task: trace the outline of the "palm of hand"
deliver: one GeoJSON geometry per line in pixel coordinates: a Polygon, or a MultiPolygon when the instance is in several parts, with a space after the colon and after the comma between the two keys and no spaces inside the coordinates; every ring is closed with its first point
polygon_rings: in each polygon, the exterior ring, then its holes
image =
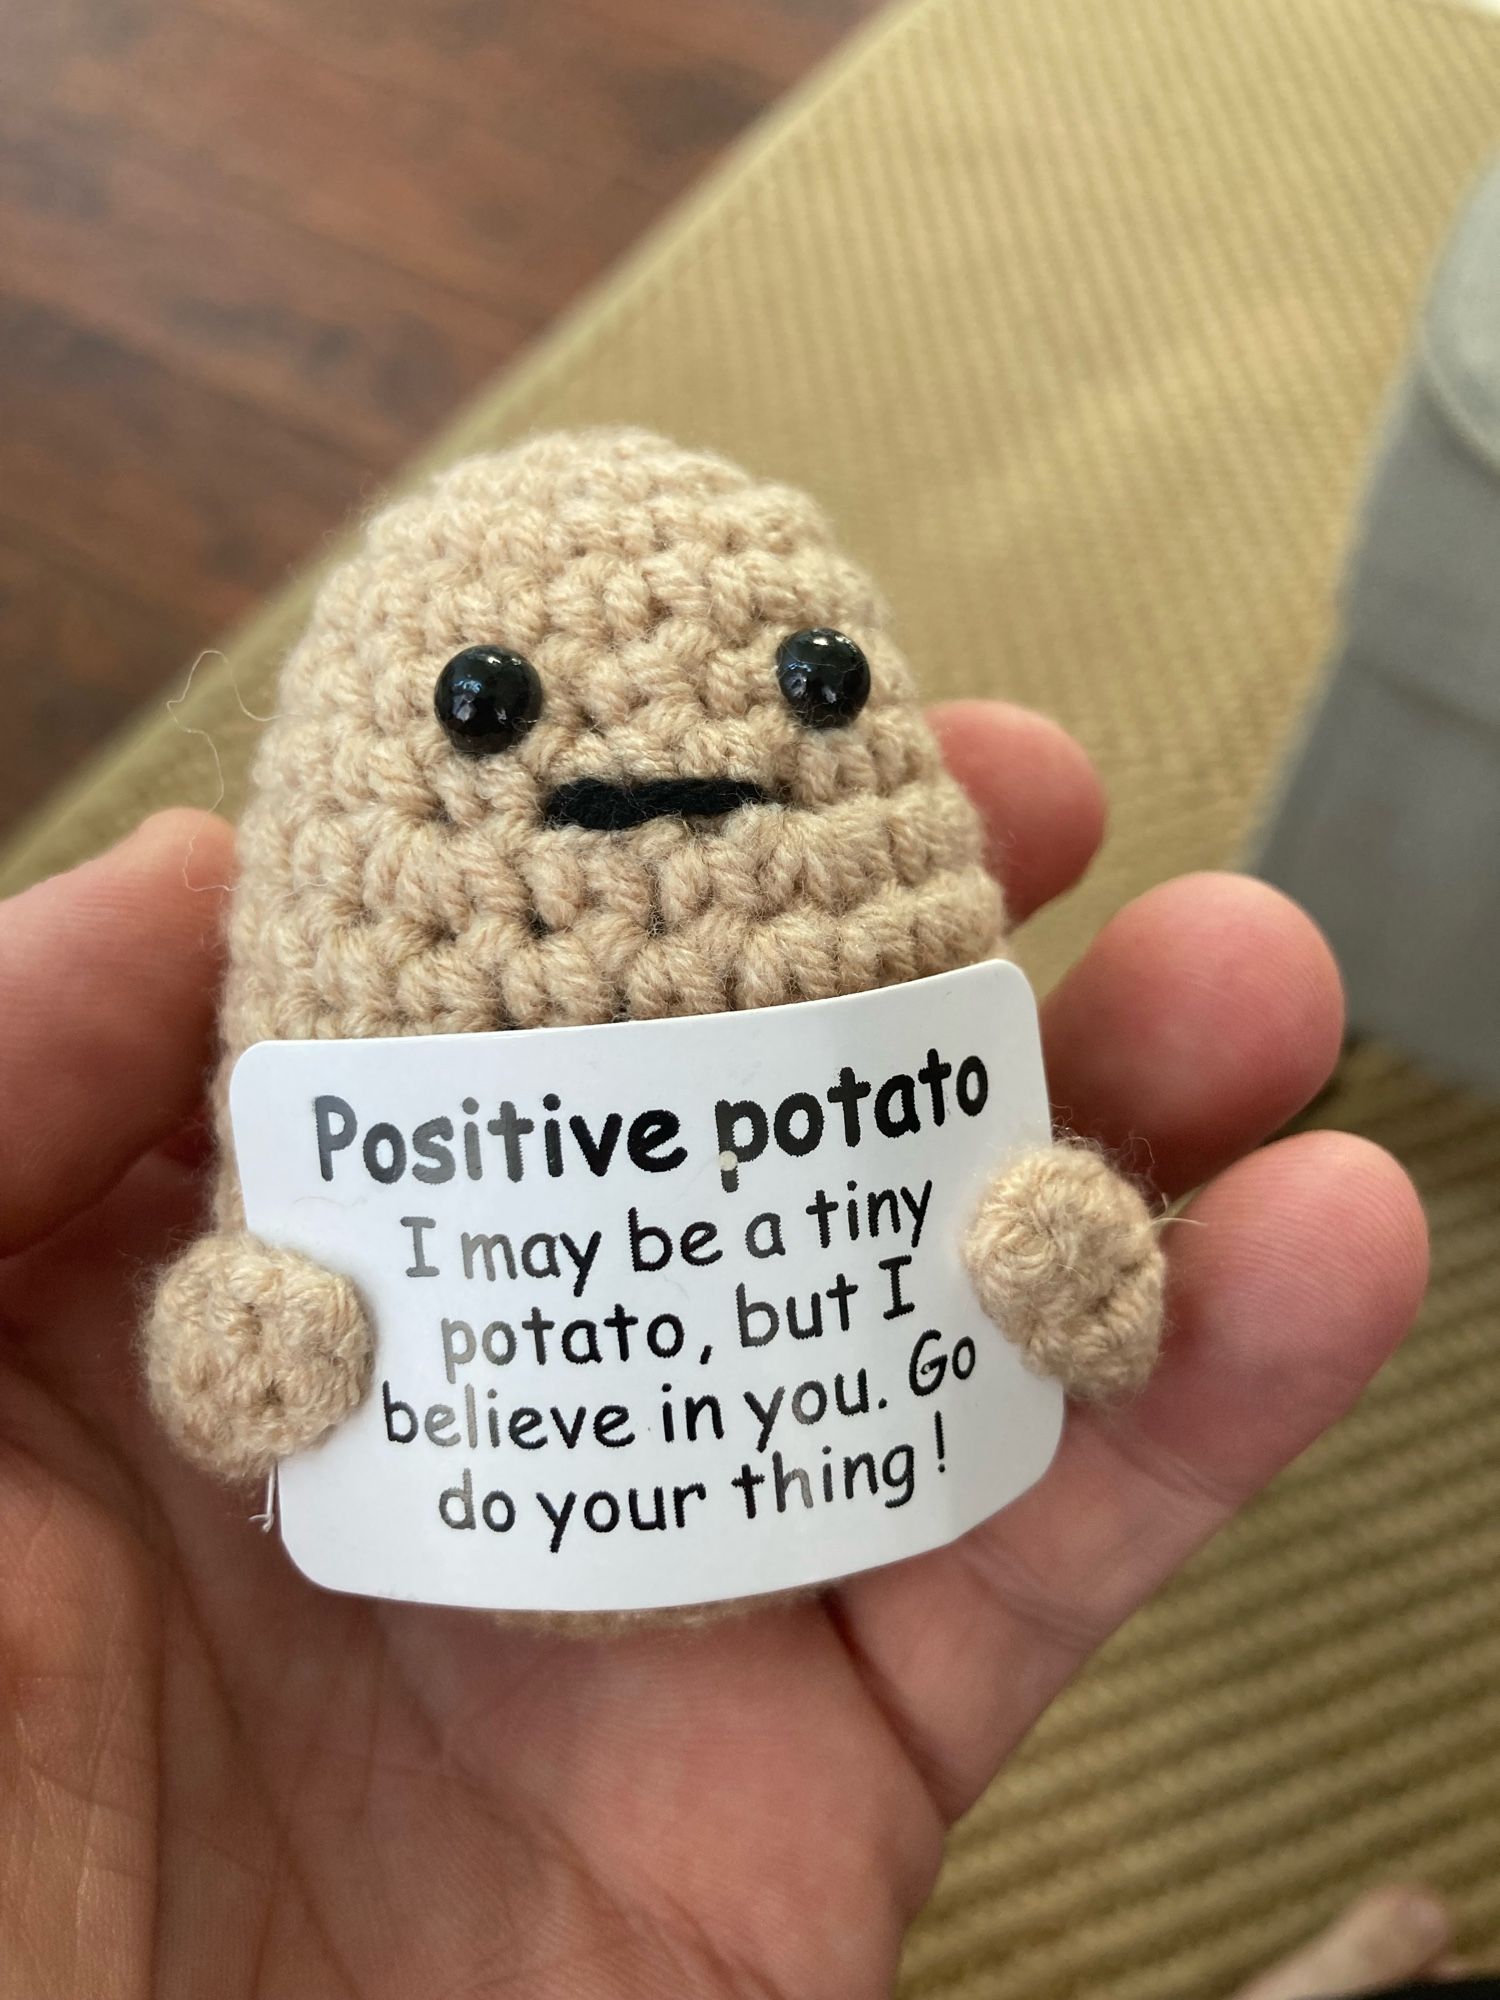
{"type": "Polygon", "coordinates": [[[860,1680],[832,1620],[812,1603],[708,1629],[600,1645],[498,1630],[485,1618],[338,1598],[308,1586],[249,1520],[255,1497],[206,1495],[152,1437],[122,1367],[100,1368],[97,1328],[107,1324],[118,1363],[141,1242],[188,1221],[181,1170],[155,1162],[39,1259],[13,1269],[5,1303],[21,1344],[3,1385],[7,1446],[0,1482],[10,1663],[10,1853],[51,1854],[6,1961],[17,1992],[108,2000],[142,1991],[259,1995],[541,1994],[874,1990],[934,1864],[941,1825],[932,1801],[860,1680]],[[78,1356],[64,1372],[44,1350],[78,1356]]]}
{"type": "MultiPolygon", "coordinates": [[[[1423,1276],[1421,1220],[1404,1179],[1374,1148],[1313,1134],[1242,1160],[1205,1191],[1173,1245],[1173,1345],[1151,1390],[1111,1418],[1072,1413],[1059,1460],[1039,1488],[952,1550],[855,1579],[836,1593],[699,1629],[585,1642],[499,1627],[481,1616],[336,1598],[311,1588],[249,1520],[254,1498],[216,1493],[166,1453],[139,1402],[129,1342],[145,1271],[192,1226],[198,1182],[182,1151],[154,1150],[189,1114],[207,1059],[216,897],[188,885],[223,880],[228,836],[215,823],[174,820],[0,911],[1,1074],[19,1141],[0,1170],[0,1232],[19,1251],[0,1274],[8,1346],[0,1395],[0,1523],[7,1891],[0,1913],[0,1961],[27,1995],[318,1995],[875,1994],[888,1990],[903,1928],[932,1884],[943,1832],[1086,1653],[1237,1504],[1344,1408],[1410,1319],[1423,1276]]],[[[1201,877],[1154,892],[1113,924],[1048,1008],[1049,1070],[1074,1123],[1116,1142],[1144,1132],[1165,1193],[1224,1168],[1317,1088],[1338,1044],[1337,984],[1314,933],[1267,890],[1201,877]]],[[[1022,911],[1070,881],[1097,837],[1098,801],[1082,759],[1035,718],[970,706],[944,720],[954,764],[1004,829],[1007,888],[1022,911]]]]}

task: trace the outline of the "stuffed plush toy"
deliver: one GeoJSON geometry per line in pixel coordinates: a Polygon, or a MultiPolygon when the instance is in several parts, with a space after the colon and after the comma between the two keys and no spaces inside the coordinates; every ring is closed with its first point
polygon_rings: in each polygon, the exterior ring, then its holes
{"type": "MultiPolygon", "coordinates": [[[[159,1416],[187,1455],[225,1478],[261,1477],[284,1456],[314,1444],[357,1405],[371,1380],[372,1331],[350,1281],[246,1234],[227,1126],[227,1073],[244,1048],[262,1039],[392,1037],[680,1016],[844,995],[948,971],[1005,952],[1002,900],[981,865],[978,816],[943,764],[876,594],[806,497],[636,431],[600,431],[543,438],[459,465],[372,521],[360,552],[331,576],[285,669],[242,827],[217,1102],[221,1148],[212,1233],[192,1245],[159,1283],[145,1337],[150,1391],[159,1416]]],[[[970,1227],[964,1252],[983,1307],[1031,1363],[1082,1397],[1108,1396],[1141,1384],[1159,1347],[1163,1263],[1143,1199],[1092,1149],[1061,1143],[1001,1165],[970,1227]]]]}

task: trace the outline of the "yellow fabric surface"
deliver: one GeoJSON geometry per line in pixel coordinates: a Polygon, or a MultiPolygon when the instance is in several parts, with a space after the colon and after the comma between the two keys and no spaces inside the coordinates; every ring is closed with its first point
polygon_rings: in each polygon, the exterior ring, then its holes
{"type": "MultiPolygon", "coordinates": [[[[638,420],[817,489],[895,600],[908,650],[938,692],[1002,691],[1059,715],[1096,754],[1114,793],[1114,831],[1090,883],[1028,932],[1024,957],[1045,982],[1123,899],[1171,872],[1232,860],[1328,639],[1337,560],[1365,442],[1435,247],[1464,188],[1500,135],[1500,21],[1406,0],[923,0],[884,19],[779,115],[554,338],[438,441],[436,460],[546,424],[638,420]]],[[[907,1954],[907,1999],[1207,1996],[1299,1937],[1357,1884],[1392,1873],[1427,1877],[1455,1893],[1473,1946],[1500,1946],[1500,1589],[1500,1116],[1369,1051],[1352,1060],[1326,1116],[1387,1142],[1418,1175],[1435,1228],[1436,1278],[1423,1326],[1362,1407],[1105,1651],[954,1838],[947,1872],[907,1954]]],[[[10,848],[2,880],[13,887],[88,850],[162,800],[214,801],[214,755],[157,712],[10,848]]],[[[233,807],[250,737],[223,663],[206,662],[177,720],[214,738],[233,807]]],[[[228,649],[245,703],[264,710],[277,658],[303,616],[305,582],[275,601],[228,649]]]]}

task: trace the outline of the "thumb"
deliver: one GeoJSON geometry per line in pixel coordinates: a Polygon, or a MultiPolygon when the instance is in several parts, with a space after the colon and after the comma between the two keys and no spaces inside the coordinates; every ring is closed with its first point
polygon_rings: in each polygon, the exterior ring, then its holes
{"type": "Polygon", "coordinates": [[[0,1103],[6,1107],[5,1145],[0,1150],[0,1254],[26,1247],[105,1194],[139,1156],[178,1129],[195,1109],[215,1050],[214,1021],[233,838],[227,824],[211,815],[176,809],[153,817],[111,851],[0,904],[0,1103]]]}

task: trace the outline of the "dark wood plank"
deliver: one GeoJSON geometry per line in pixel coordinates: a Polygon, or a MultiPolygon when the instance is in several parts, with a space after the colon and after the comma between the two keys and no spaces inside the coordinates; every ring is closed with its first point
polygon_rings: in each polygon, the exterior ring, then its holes
{"type": "MultiPolygon", "coordinates": [[[[29,546],[43,548],[71,573],[130,591],[205,645],[373,489],[376,474],[373,462],[306,435],[259,407],[214,391],[100,334],[32,304],[0,302],[0,533],[11,530],[29,546]]],[[[60,632],[51,655],[65,680],[73,671],[60,632]]],[[[0,774],[15,744],[0,734],[0,774]]],[[[161,663],[164,676],[176,668],[170,657],[161,663]]]]}
{"type": "Polygon", "coordinates": [[[381,463],[395,459],[513,348],[535,320],[479,305],[439,284],[394,272],[388,263],[281,217],[271,218],[211,188],[197,174],[139,161],[107,135],[52,112],[46,118],[16,107],[0,84],[0,216],[7,290],[78,325],[107,334],[187,378],[230,392],[331,441],[365,450],[381,463]],[[128,254],[100,255],[104,241],[128,247],[128,254]]]}
{"type": "MultiPolygon", "coordinates": [[[[618,248],[621,195],[645,211],[646,191],[619,187],[621,176],[599,165],[572,175],[526,139],[509,135],[517,106],[478,100],[476,116],[393,80],[355,75],[325,57],[236,20],[220,21],[186,7],[165,11],[119,52],[67,51],[54,66],[46,122],[56,151],[86,132],[99,173],[150,187],[166,176],[186,187],[200,211],[231,210],[252,233],[285,223],[307,239],[294,264],[325,246],[341,246],[482,302],[512,343],[555,311],[559,287],[577,286],[618,248]]],[[[407,286],[403,310],[413,316],[432,312],[425,285],[407,286]]],[[[0,103],[20,94],[0,76],[0,103]]],[[[524,101],[519,79],[510,95],[524,101]]]]}
{"type": "Polygon", "coordinates": [[[0,653],[12,685],[0,750],[0,826],[14,818],[136,706],[180,678],[189,659],[332,530],[451,410],[597,276],[750,120],[877,5],[877,0],[425,0],[51,0],[8,8],[0,37],[0,653]]]}
{"type": "Polygon", "coordinates": [[[57,768],[85,755],[103,735],[126,723],[144,691],[154,689],[191,653],[195,638],[187,622],[167,603],[144,598],[54,549],[27,540],[26,524],[10,519],[0,531],[0,658],[6,662],[6,725],[2,741],[43,747],[43,758],[5,752],[5,811],[18,816],[41,802],[57,768]]]}

